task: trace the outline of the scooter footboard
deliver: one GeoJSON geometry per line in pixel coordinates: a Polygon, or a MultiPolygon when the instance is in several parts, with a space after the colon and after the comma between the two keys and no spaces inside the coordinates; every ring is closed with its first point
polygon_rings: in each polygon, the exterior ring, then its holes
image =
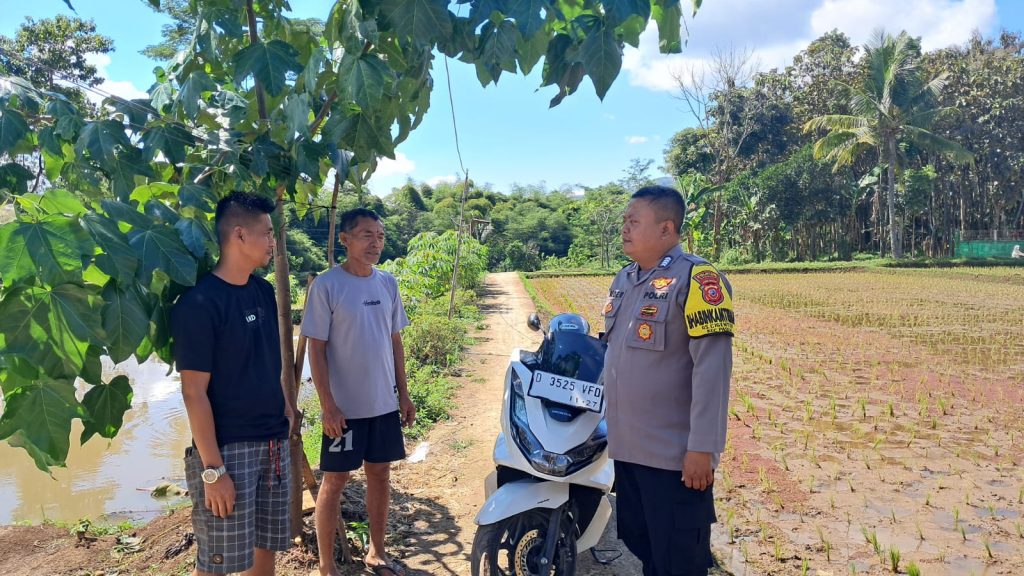
{"type": "Polygon", "coordinates": [[[475,519],[476,524],[481,525],[493,524],[501,520],[534,508],[541,508],[552,509],[560,507],[569,500],[569,484],[546,481],[522,480],[504,484],[493,493],[489,497],[475,519]]]}

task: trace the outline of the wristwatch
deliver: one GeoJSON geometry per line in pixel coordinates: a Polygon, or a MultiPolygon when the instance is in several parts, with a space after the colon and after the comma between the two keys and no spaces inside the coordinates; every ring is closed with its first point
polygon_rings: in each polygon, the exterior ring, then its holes
{"type": "Polygon", "coordinates": [[[226,469],[224,465],[217,467],[208,467],[202,472],[201,477],[204,483],[209,484],[215,483],[220,477],[226,473],[226,469]]]}

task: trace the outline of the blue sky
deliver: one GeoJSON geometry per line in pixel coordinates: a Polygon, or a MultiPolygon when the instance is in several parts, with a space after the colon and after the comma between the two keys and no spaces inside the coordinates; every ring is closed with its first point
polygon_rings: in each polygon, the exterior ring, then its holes
{"type": "MultiPolygon", "coordinates": [[[[587,78],[578,92],[553,109],[547,108],[553,88],[540,89],[539,67],[530,77],[503,75],[497,86],[480,87],[472,67],[453,60],[449,65],[463,159],[470,176],[478,183],[492,183],[497,191],[508,191],[513,183],[528,184],[545,183],[548,188],[583,185],[594,186],[620,178],[632,158],[652,159],[661,166],[665,145],[674,133],[694,123],[677,98],[672,72],[699,66],[715,49],[751,49],[763,68],[782,67],[811,40],[836,27],[857,43],[863,43],[875,27],[883,26],[892,31],[904,29],[922,38],[926,50],[964,42],[975,29],[989,36],[1004,28],[1017,31],[1024,29],[1024,0],[706,0],[696,19],[687,22],[691,37],[683,54],[669,57],[657,54],[654,26],[643,35],[640,49],[626,48],[622,73],[603,101],[598,100],[587,78]]],[[[104,90],[136,98],[152,84],[152,69],[159,64],[140,55],[137,51],[158,40],[163,18],[149,10],[141,0],[73,0],[79,16],[95,20],[99,32],[114,38],[115,52],[96,60],[107,80],[104,90]]],[[[459,172],[443,63],[436,59],[433,72],[435,84],[431,107],[421,126],[398,149],[397,161],[384,161],[369,186],[382,196],[409,178],[422,182],[454,177],[459,172]]],[[[61,0],[0,0],[0,34],[11,35],[27,15],[37,19],[70,12],[61,0]]],[[[291,0],[294,17],[325,17],[330,2],[323,0],[291,0]]]]}

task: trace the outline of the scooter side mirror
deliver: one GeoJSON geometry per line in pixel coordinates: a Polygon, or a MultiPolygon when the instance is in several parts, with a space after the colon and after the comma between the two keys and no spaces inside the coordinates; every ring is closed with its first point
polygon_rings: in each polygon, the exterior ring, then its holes
{"type": "Polygon", "coordinates": [[[529,328],[534,331],[538,331],[541,330],[541,323],[539,317],[536,313],[531,313],[528,319],[527,323],[529,328]]]}

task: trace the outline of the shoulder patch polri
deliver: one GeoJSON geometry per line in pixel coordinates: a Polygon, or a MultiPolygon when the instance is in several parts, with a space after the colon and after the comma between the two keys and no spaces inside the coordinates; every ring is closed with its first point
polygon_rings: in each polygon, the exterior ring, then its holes
{"type": "Polygon", "coordinates": [[[734,335],[735,319],[731,296],[722,284],[718,271],[709,264],[695,264],[690,273],[690,284],[684,308],[684,313],[689,337],[696,338],[716,334],[734,335]]]}

